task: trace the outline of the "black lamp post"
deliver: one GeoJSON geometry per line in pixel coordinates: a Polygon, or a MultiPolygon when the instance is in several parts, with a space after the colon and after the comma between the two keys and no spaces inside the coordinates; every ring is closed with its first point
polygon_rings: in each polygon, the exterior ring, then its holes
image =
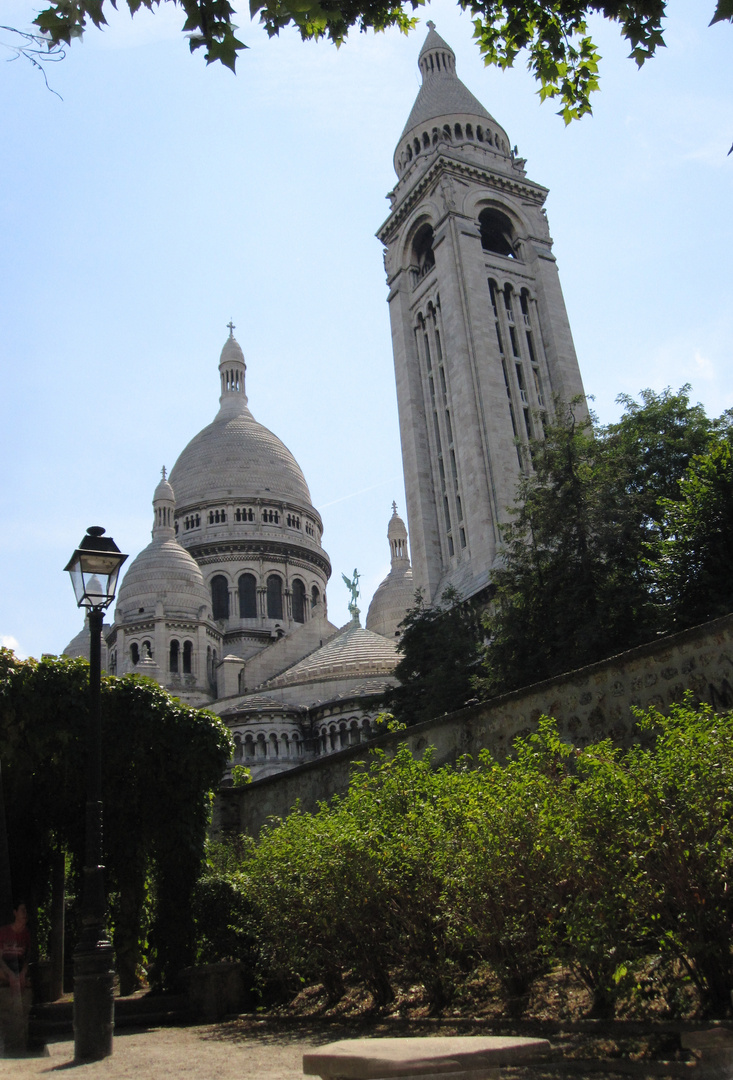
{"type": "Polygon", "coordinates": [[[99,1060],[111,1054],[114,1022],[113,980],[114,975],[112,946],[106,935],[106,903],[102,860],[101,727],[101,639],[104,611],[114,599],[119,571],[127,556],[121,553],[112,539],[104,535],[104,528],[90,527],[65,569],[70,573],[78,606],[87,609],[90,634],[90,706],[87,736],[87,792],[85,834],[85,858],[81,912],[82,929],[74,955],[74,1022],[75,1061],[99,1060]]]}

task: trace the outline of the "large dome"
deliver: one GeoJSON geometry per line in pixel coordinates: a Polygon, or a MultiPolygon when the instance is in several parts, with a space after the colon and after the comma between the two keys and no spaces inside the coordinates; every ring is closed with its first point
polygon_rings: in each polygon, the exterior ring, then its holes
{"type": "Polygon", "coordinates": [[[178,513],[203,503],[256,497],[279,498],[305,506],[311,506],[310,492],[302,472],[291,452],[272,432],[254,419],[244,403],[237,416],[222,408],[213,422],[192,439],[181,453],[169,477],[175,493],[178,513]]]}
{"type": "Polygon", "coordinates": [[[192,439],[181,453],[169,477],[174,490],[178,517],[193,507],[227,501],[261,498],[268,500],[280,499],[305,509],[311,506],[310,492],[302,472],[293,455],[277,436],[255,420],[247,406],[245,387],[246,364],[239,343],[230,335],[222,349],[219,365],[221,381],[220,409],[213,422],[192,439]]]}

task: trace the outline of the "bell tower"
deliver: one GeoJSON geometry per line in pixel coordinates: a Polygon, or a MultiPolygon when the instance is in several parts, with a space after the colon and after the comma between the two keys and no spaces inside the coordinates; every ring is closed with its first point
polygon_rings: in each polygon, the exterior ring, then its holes
{"type": "Polygon", "coordinates": [[[398,183],[390,195],[391,213],[377,234],[384,245],[408,515],[415,582],[434,601],[452,584],[465,599],[485,587],[500,544],[498,524],[506,520],[519,477],[531,469],[528,438],[541,435],[555,398],[567,401],[584,393],[544,209],[547,189],[528,179],[523,161],[511,151],[508,135],[456,76],[455,55],[429,21],[429,31],[418,60],[423,82],[393,157],[398,183]]]}

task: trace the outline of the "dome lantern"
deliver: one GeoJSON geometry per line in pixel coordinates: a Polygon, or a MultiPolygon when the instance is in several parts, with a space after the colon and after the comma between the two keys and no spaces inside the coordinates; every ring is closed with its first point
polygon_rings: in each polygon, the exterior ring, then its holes
{"type": "Polygon", "coordinates": [[[230,320],[228,325],[229,331],[229,336],[222,349],[219,364],[221,387],[220,405],[222,409],[226,409],[234,415],[241,412],[246,405],[248,400],[245,390],[245,381],[246,365],[241,347],[233,335],[234,323],[230,320]]]}

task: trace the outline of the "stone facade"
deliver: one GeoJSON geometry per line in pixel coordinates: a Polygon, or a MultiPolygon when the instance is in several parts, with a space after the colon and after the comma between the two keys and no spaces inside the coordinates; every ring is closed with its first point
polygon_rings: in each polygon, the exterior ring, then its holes
{"type": "Polygon", "coordinates": [[[415,582],[433,602],[452,584],[465,598],[485,587],[500,541],[498,529],[514,499],[518,477],[529,469],[528,438],[540,435],[556,396],[566,401],[584,394],[543,204],[548,190],[527,178],[524,162],[513,153],[506,133],[456,76],[454,52],[431,27],[418,60],[423,83],[394,155],[397,185],[390,194],[391,214],[377,233],[385,250],[404,473],[415,582]]]}
{"type": "MultiPolygon", "coordinates": [[[[119,590],[113,626],[106,628],[105,667],[113,674],[140,674],[152,678],[193,707],[209,706],[226,720],[234,735],[235,753],[223,780],[230,783],[232,766],[246,764],[254,778],[271,776],[370,738],[382,694],[394,681],[396,628],[413,598],[406,528],[394,511],[388,530],[393,569],[380,587],[374,615],[378,632],[360,627],[357,608],[351,621],[339,629],[327,619],[326,587],[332,567],[321,542],[323,525],[299,465],[280,439],[251,416],[245,389],[246,363],[231,328],[219,359],[220,407],[214,421],[188,442],[167,479],[164,471],[153,498],[154,517],[151,543],[131,562],[119,590]]],[[[67,648],[67,653],[88,656],[89,634],[85,629],[67,648]]]]}
{"type": "MultiPolygon", "coordinates": [[[[707,702],[717,709],[733,709],[733,614],[649,644],[570,673],[421,724],[402,732],[379,736],[374,744],[389,753],[403,741],[417,754],[433,746],[435,766],[454,762],[466,753],[475,759],[486,748],[499,760],[505,760],[516,737],[530,735],[542,714],[556,718],[560,734],[566,741],[580,747],[607,737],[624,746],[638,739],[632,709],[655,707],[664,713],[689,692],[694,703],[707,702]]],[[[256,835],[270,816],[283,817],[298,800],[303,811],[314,810],[318,802],[347,789],[353,764],[366,758],[363,749],[349,746],[327,760],[305,765],[275,783],[266,780],[237,791],[220,791],[217,803],[214,830],[231,829],[256,835]]]]}

